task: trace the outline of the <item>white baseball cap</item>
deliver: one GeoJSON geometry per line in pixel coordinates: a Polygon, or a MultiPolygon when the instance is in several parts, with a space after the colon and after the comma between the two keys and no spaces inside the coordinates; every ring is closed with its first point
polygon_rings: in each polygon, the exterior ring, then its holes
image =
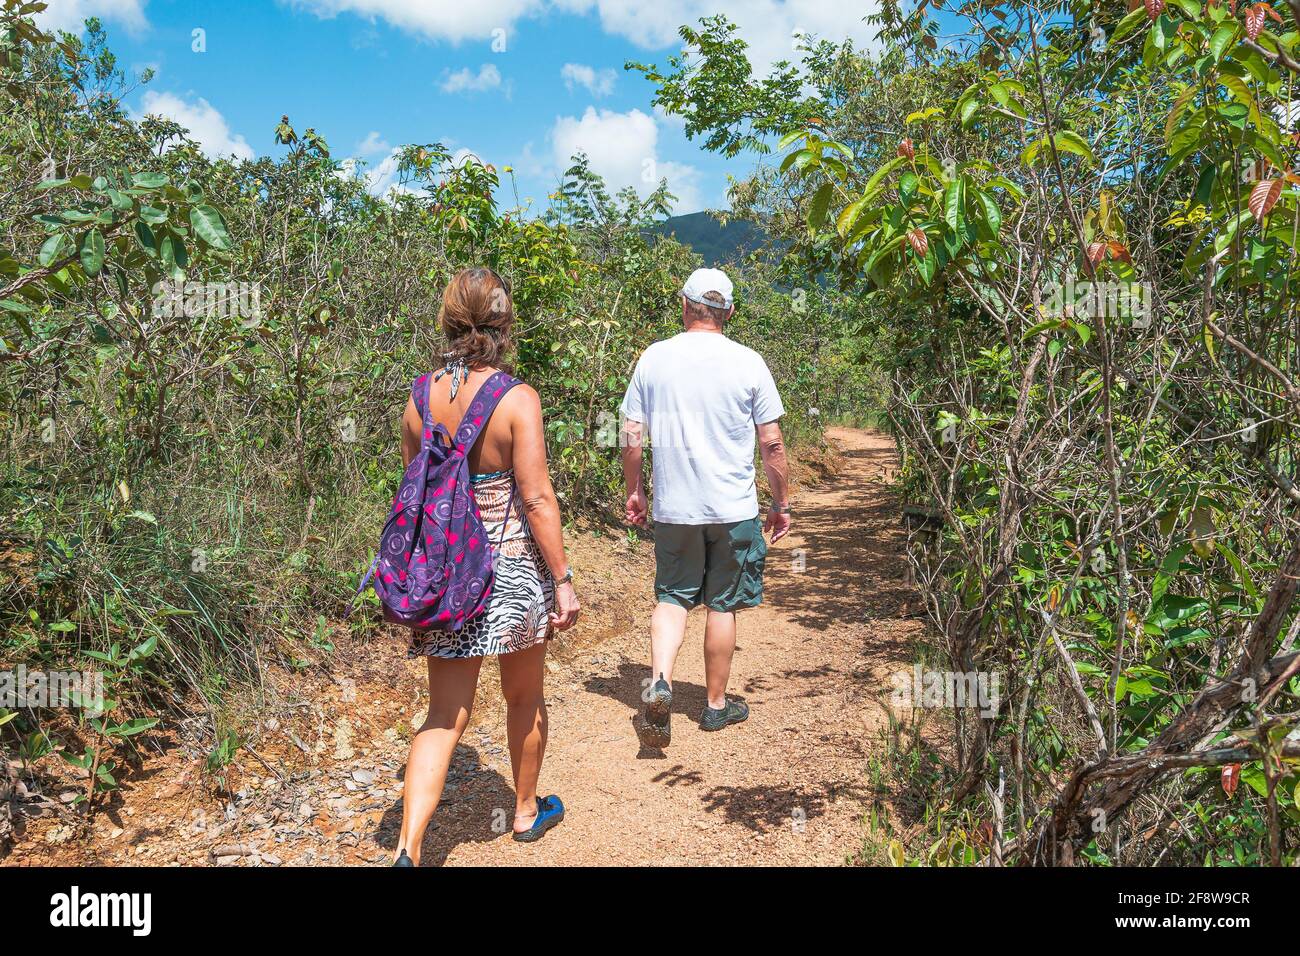
{"type": "Polygon", "coordinates": [[[722,270],[703,268],[693,272],[684,285],[680,294],[691,301],[714,308],[728,309],[733,306],[733,283],[722,270]],[[710,292],[716,293],[722,297],[722,304],[704,297],[710,292]]]}

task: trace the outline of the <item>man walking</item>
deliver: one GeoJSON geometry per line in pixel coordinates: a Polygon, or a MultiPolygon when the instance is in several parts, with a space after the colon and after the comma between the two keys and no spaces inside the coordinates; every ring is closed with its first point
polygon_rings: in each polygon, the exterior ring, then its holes
{"type": "Polygon", "coordinates": [[[786,456],[778,420],[785,413],[770,371],[759,354],[727,338],[722,330],[734,311],[732,282],[718,269],[700,269],[692,274],[681,291],[684,332],[651,345],[639,359],[622,404],[624,419],[623,468],[627,492],[626,520],[644,527],[648,516],[643,474],[643,444],[647,437],[653,452],[653,508],[656,565],[655,591],[657,603],[651,622],[651,676],[640,734],[646,745],[660,748],[669,744],[673,665],[685,635],[688,612],[701,603],[708,609],[704,645],[707,699],[700,726],[710,732],[747,719],[748,705],[725,696],[736,640],[736,610],[761,604],[766,530],[774,544],[790,529],[786,456]],[[759,523],[753,448],[756,434],[772,497],[765,523],[759,523]]]}

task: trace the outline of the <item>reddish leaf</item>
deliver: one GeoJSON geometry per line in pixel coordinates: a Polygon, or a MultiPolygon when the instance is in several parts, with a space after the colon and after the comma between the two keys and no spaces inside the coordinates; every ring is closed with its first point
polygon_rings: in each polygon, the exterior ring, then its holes
{"type": "Polygon", "coordinates": [[[1269,3],[1257,2],[1245,11],[1245,28],[1248,36],[1252,42],[1257,40],[1264,27],[1267,18],[1273,18],[1278,24],[1282,22],[1281,18],[1269,3]]]}
{"type": "Polygon", "coordinates": [[[925,232],[919,228],[914,228],[907,233],[907,237],[912,248],[918,256],[924,258],[928,250],[928,238],[925,232]]]}
{"type": "Polygon", "coordinates": [[[1149,19],[1154,21],[1164,10],[1166,6],[1165,0],[1145,0],[1146,11],[1149,19]]]}
{"type": "Polygon", "coordinates": [[[1086,252],[1087,258],[1092,267],[1098,266],[1105,256],[1106,248],[1106,243],[1098,241],[1088,244],[1086,252]]]}
{"type": "Polygon", "coordinates": [[[1131,265],[1132,261],[1131,255],[1123,243],[1116,241],[1112,241],[1107,244],[1107,248],[1110,258],[1127,263],[1131,265]]]}
{"type": "Polygon", "coordinates": [[[1223,766],[1221,774],[1221,785],[1226,795],[1231,798],[1237,788],[1240,774],[1241,764],[1236,763],[1223,766]]]}
{"type": "Polygon", "coordinates": [[[904,138],[899,145],[897,151],[898,156],[907,158],[909,161],[914,158],[915,152],[911,138],[904,138]]]}
{"type": "Polygon", "coordinates": [[[1248,202],[1248,208],[1257,220],[1263,219],[1271,210],[1279,199],[1283,184],[1281,179],[1265,179],[1256,184],[1251,193],[1248,202]]]}

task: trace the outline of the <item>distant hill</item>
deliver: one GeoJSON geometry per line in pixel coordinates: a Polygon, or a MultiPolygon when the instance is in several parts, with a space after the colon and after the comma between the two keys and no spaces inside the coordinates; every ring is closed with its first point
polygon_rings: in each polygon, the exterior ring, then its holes
{"type": "Polygon", "coordinates": [[[767,241],[767,236],[758,226],[746,221],[733,220],[725,226],[705,211],[671,218],[655,226],[651,232],[674,237],[680,242],[691,247],[703,259],[706,266],[712,267],[735,262],[763,247],[767,241]]]}

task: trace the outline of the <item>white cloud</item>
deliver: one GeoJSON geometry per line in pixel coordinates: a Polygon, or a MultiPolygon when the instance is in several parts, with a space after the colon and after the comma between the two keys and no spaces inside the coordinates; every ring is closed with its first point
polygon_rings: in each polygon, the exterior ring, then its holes
{"type": "Polygon", "coordinates": [[[617,78],[617,72],[609,68],[598,70],[589,65],[566,63],[561,69],[561,76],[564,80],[567,88],[571,90],[576,86],[585,87],[593,96],[600,97],[611,95],[617,78]]]}
{"type": "MultiPolygon", "coordinates": [[[[678,46],[678,28],[684,24],[696,26],[702,18],[721,13],[740,26],[740,34],[749,45],[748,56],[758,72],[764,76],[771,63],[781,59],[798,59],[792,34],[798,29],[832,41],[851,38],[860,46],[872,45],[874,30],[862,21],[864,16],[879,9],[880,0],[862,0],[854,4],[833,3],[828,0],[282,0],[326,18],[349,12],[372,20],[381,18],[394,26],[436,40],[489,40],[504,37],[508,49],[517,20],[554,11],[583,15],[596,13],[605,32],[622,36],[650,51],[678,46]]],[[[133,0],[98,0],[100,4],[127,5],[133,0]]],[[[92,0],[67,0],[87,4],[92,0]]]]}
{"type": "Polygon", "coordinates": [[[582,117],[558,117],[551,132],[554,163],[560,171],[568,167],[572,156],[580,152],[587,154],[592,169],[603,177],[612,193],[630,186],[643,198],[657,187],[661,179],[667,179],[669,191],[679,197],[674,212],[680,214],[703,208],[699,185],[700,171],[689,165],[658,159],[658,128],[654,118],[636,108],[624,113],[589,106],[582,117]]]}
{"type": "Polygon", "coordinates": [[[467,160],[472,160],[481,165],[485,165],[485,161],[480,156],[477,152],[468,148],[462,147],[453,152],[450,163],[454,166],[459,166],[464,165],[467,160]]]}
{"type": "Polygon", "coordinates": [[[345,12],[372,19],[380,18],[400,29],[420,34],[430,39],[443,39],[459,42],[466,39],[488,39],[494,37],[493,30],[503,30],[508,45],[510,28],[520,17],[540,12],[544,7],[544,0],[464,0],[458,3],[451,0],[287,0],[293,5],[329,19],[345,12]]]}
{"type": "Polygon", "coordinates": [[[502,87],[502,78],[500,72],[494,64],[483,64],[476,74],[467,67],[455,72],[447,74],[440,86],[443,92],[452,94],[466,92],[483,92],[502,87]]]}
{"type": "Polygon", "coordinates": [[[85,19],[93,16],[123,26],[133,34],[142,31],[148,26],[144,11],[144,0],[50,0],[46,9],[35,15],[35,21],[41,28],[49,30],[56,29],[79,33],[85,19]]]}
{"type": "Polygon", "coordinates": [[[355,147],[355,153],[359,156],[369,156],[390,151],[392,147],[381,135],[378,131],[372,131],[355,147]]]}
{"type": "Polygon", "coordinates": [[[597,13],[605,32],[622,36],[651,51],[679,45],[678,29],[683,25],[697,26],[701,18],[721,13],[739,26],[739,35],[750,45],[747,54],[759,75],[765,75],[769,65],[781,59],[798,60],[793,34],[797,30],[830,40],[852,39],[860,46],[873,45],[874,29],[863,22],[863,16],[879,9],[879,0],[848,4],[833,3],[826,0],[551,0],[557,8],[579,14],[597,13]]]}
{"type": "Polygon", "coordinates": [[[174,121],[189,130],[191,136],[200,146],[205,155],[210,157],[231,156],[243,160],[255,159],[254,151],[242,135],[232,133],[223,115],[206,100],[202,98],[190,102],[175,94],[146,91],[143,97],[141,114],[136,114],[137,119],[142,115],[158,115],[174,121]]]}

